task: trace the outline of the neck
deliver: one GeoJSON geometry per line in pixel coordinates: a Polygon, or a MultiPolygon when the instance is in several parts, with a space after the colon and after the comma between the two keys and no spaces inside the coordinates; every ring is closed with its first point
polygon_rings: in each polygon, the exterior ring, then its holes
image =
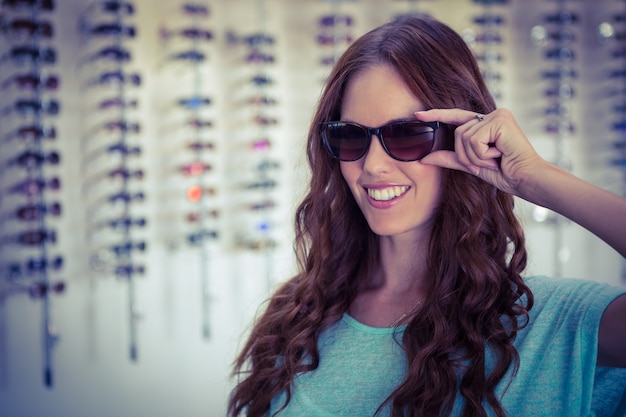
{"type": "Polygon", "coordinates": [[[399,320],[403,320],[415,309],[418,302],[424,298],[426,283],[426,274],[427,244],[422,245],[393,238],[381,237],[380,244],[380,267],[368,277],[350,308],[350,314],[360,322],[377,327],[388,327],[393,324],[397,324],[399,320]]]}
{"type": "Polygon", "coordinates": [[[423,288],[426,279],[427,269],[428,243],[426,239],[414,240],[402,239],[402,237],[381,237],[380,242],[380,269],[375,280],[381,285],[385,287],[393,293],[403,294],[420,293],[423,288]]]}

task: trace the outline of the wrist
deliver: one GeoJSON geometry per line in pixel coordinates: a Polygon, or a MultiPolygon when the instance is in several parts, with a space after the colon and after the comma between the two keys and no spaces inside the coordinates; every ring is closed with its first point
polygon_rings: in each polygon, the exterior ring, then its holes
{"type": "Polygon", "coordinates": [[[541,206],[550,208],[551,204],[551,198],[554,197],[555,187],[559,187],[561,181],[572,174],[559,167],[540,158],[539,157],[535,164],[530,165],[522,174],[518,183],[517,196],[534,204],[541,206]]]}

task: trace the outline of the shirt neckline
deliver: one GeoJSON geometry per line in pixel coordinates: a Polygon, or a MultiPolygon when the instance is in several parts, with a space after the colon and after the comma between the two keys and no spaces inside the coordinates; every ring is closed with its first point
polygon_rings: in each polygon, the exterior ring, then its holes
{"type": "Polygon", "coordinates": [[[364,324],[358,321],[346,312],[342,315],[342,320],[351,327],[361,332],[371,334],[387,335],[397,333],[403,333],[406,327],[406,323],[396,327],[375,327],[364,324]]]}

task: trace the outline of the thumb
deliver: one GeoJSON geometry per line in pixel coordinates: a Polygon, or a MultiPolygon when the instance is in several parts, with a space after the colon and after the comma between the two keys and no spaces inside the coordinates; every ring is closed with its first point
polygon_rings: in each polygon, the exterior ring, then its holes
{"type": "Polygon", "coordinates": [[[426,156],[420,160],[421,163],[429,165],[433,165],[438,166],[444,168],[452,169],[462,171],[471,174],[476,175],[479,171],[478,167],[468,167],[460,163],[458,159],[458,155],[453,151],[440,150],[431,153],[426,156]]]}

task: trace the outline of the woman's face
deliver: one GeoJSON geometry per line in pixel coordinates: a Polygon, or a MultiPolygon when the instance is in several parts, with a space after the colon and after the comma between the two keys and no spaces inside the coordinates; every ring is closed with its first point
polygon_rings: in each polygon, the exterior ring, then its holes
{"type": "MultiPolygon", "coordinates": [[[[426,237],[430,230],[430,222],[441,195],[441,168],[435,166],[422,164],[418,161],[402,162],[391,158],[384,150],[378,138],[374,135],[367,153],[360,160],[349,162],[340,162],[341,171],[371,229],[380,236],[394,236],[410,234],[418,238],[426,237]]],[[[348,83],[341,107],[341,120],[354,122],[371,127],[378,127],[397,119],[415,120],[414,112],[425,109],[421,101],[414,96],[394,69],[385,65],[379,65],[364,70],[354,75],[348,83]]]]}

